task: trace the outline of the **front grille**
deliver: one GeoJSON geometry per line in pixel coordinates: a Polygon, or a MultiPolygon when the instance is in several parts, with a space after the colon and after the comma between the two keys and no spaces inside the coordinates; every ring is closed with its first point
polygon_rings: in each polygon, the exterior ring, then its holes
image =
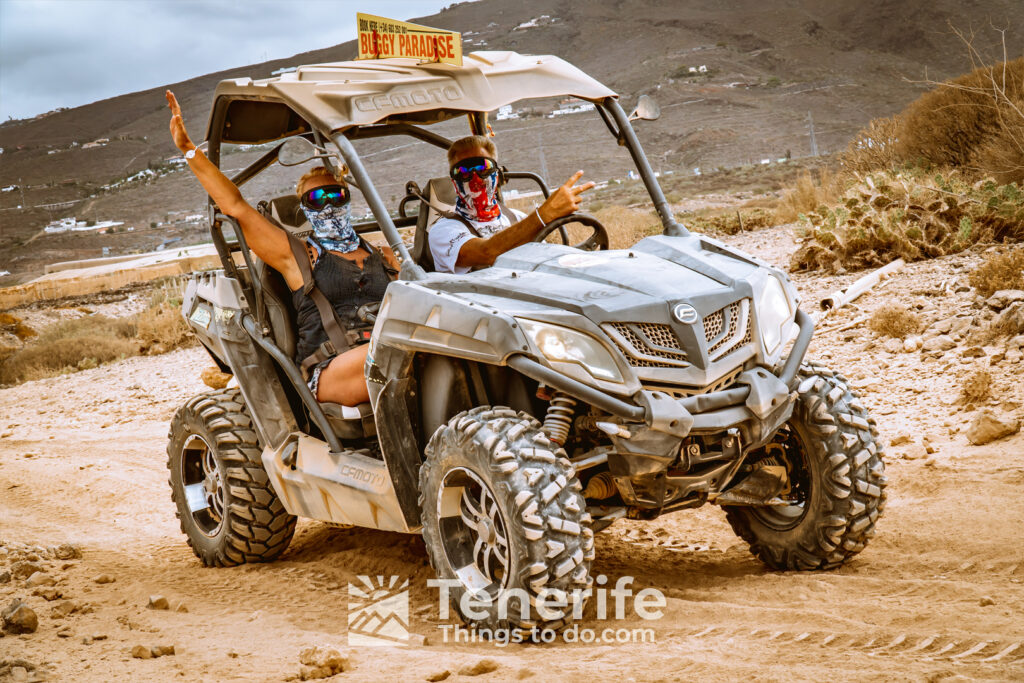
{"type": "Polygon", "coordinates": [[[750,299],[742,299],[705,317],[704,322],[705,338],[709,346],[709,356],[712,361],[717,360],[752,341],[752,336],[750,314],[750,299]]]}
{"type": "Polygon", "coordinates": [[[606,325],[615,332],[612,336],[623,351],[632,367],[654,367],[677,368],[687,365],[687,356],[673,330],[669,325],[649,323],[621,323],[617,322],[606,325]]]}

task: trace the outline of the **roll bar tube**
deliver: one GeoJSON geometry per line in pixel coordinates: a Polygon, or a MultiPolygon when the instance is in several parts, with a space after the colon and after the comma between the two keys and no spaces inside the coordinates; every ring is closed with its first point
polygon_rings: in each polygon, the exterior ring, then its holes
{"type": "Polygon", "coordinates": [[[331,137],[349,168],[387,241],[401,265],[401,278],[407,280],[419,280],[426,279],[426,272],[411,257],[395,226],[389,213],[359,157],[351,141],[341,131],[331,137]]]}
{"type": "Polygon", "coordinates": [[[663,225],[665,234],[675,236],[685,236],[690,234],[686,228],[675,220],[665,196],[625,112],[615,98],[608,97],[600,104],[610,112],[618,128],[618,135],[620,142],[624,143],[630,153],[653,202],[663,225]]]}

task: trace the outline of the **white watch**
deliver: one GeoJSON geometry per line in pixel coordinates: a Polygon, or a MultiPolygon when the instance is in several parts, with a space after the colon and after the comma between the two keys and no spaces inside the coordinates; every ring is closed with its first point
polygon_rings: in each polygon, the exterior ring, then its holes
{"type": "Polygon", "coordinates": [[[199,150],[198,146],[197,146],[184,153],[184,159],[191,160],[199,150]]]}

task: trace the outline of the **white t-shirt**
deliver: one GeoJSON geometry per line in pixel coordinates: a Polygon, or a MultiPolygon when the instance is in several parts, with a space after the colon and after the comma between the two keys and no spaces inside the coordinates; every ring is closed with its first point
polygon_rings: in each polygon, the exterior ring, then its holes
{"type": "MultiPolygon", "coordinates": [[[[459,253],[464,244],[475,237],[463,223],[456,219],[441,217],[430,227],[428,240],[436,271],[440,272],[462,274],[469,272],[471,268],[456,265],[459,253]]],[[[498,218],[488,222],[470,221],[481,237],[485,239],[522,220],[526,215],[514,209],[510,209],[511,217],[503,212],[498,218]]]]}

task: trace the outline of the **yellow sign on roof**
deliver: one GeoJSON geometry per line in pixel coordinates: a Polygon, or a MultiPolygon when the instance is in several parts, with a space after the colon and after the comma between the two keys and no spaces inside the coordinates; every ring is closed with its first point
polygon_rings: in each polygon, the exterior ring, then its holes
{"type": "Polygon", "coordinates": [[[424,61],[445,63],[462,66],[462,49],[460,33],[438,29],[357,12],[358,40],[359,46],[358,59],[381,59],[395,57],[415,58],[424,61]]]}

